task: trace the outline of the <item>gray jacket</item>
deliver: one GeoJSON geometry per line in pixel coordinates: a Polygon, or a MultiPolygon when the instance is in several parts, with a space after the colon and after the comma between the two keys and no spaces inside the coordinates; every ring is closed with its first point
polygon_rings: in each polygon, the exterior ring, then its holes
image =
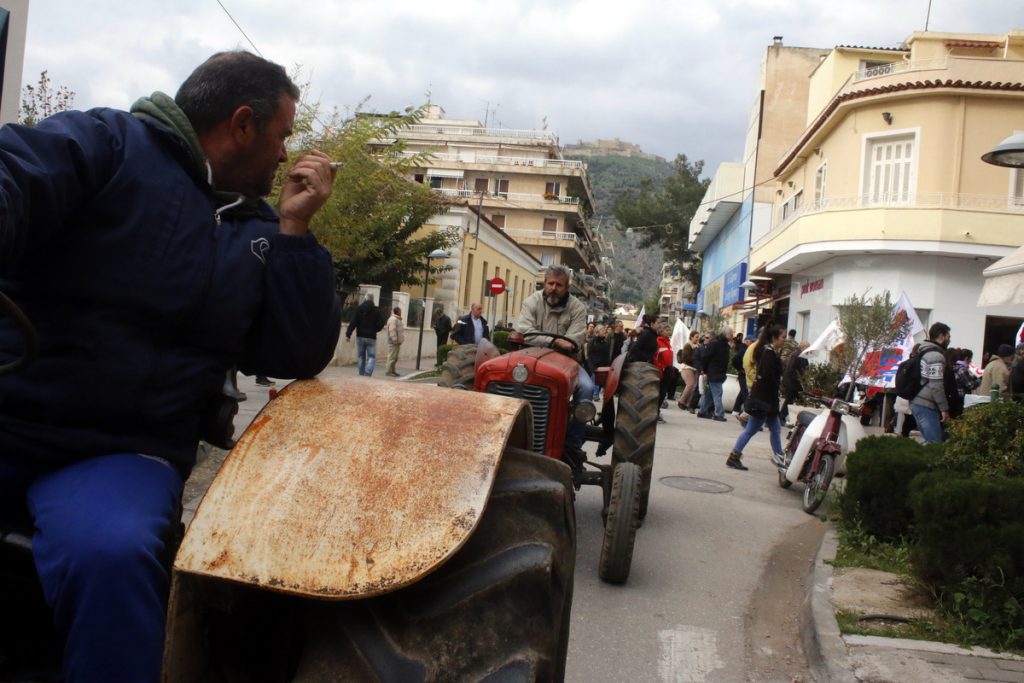
{"type": "Polygon", "coordinates": [[[948,411],[949,407],[945,392],[944,375],[947,361],[944,350],[932,341],[928,340],[921,343],[921,375],[922,387],[910,403],[940,411],[948,411]]]}
{"type": "MultiPolygon", "coordinates": [[[[542,290],[539,290],[526,299],[523,304],[515,327],[520,333],[535,332],[550,332],[570,338],[582,349],[585,342],[587,317],[587,310],[585,305],[570,294],[565,305],[560,307],[549,306],[544,299],[542,290]]],[[[538,336],[527,339],[527,343],[534,345],[547,345],[551,338],[538,336]]]]}

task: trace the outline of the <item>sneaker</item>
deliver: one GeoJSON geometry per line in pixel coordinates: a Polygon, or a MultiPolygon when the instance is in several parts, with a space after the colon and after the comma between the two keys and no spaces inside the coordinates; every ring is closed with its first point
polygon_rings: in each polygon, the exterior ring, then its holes
{"type": "Polygon", "coordinates": [[[715,421],[726,422],[727,420],[728,419],[723,416],[716,415],[711,418],[715,421]]]}
{"type": "Polygon", "coordinates": [[[394,377],[398,377],[400,376],[399,373],[390,372],[386,372],[388,373],[384,373],[388,376],[394,377]]]}
{"type": "Polygon", "coordinates": [[[668,402],[667,400],[663,400],[661,404],[661,408],[665,410],[668,406],[668,402]]]}
{"type": "Polygon", "coordinates": [[[659,423],[665,423],[667,422],[663,416],[659,414],[656,421],[659,423]]]}
{"type": "Polygon", "coordinates": [[[742,426],[746,426],[748,420],[748,416],[746,414],[742,413],[740,414],[735,416],[742,426]]]}
{"type": "Polygon", "coordinates": [[[255,383],[260,386],[274,386],[275,382],[264,376],[256,376],[255,383]]]}
{"type": "Polygon", "coordinates": [[[785,455],[782,453],[776,453],[772,455],[771,462],[778,467],[783,467],[785,464],[785,455]]]}
{"type": "Polygon", "coordinates": [[[750,469],[741,462],[742,454],[734,451],[729,454],[726,463],[726,465],[731,468],[739,470],[747,470],[750,469]]]}
{"type": "Polygon", "coordinates": [[[712,417],[709,415],[704,414],[700,412],[697,412],[696,414],[698,418],[709,419],[712,417]]]}

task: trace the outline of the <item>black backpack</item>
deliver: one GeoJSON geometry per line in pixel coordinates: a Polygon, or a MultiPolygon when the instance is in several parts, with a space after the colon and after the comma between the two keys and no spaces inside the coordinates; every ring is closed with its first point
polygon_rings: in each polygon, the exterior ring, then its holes
{"type": "Polygon", "coordinates": [[[921,357],[920,353],[911,353],[907,360],[900,363],[897,368],[894,384],[897,396],[909,401],[914,399],[921,389],[921,357]]]}

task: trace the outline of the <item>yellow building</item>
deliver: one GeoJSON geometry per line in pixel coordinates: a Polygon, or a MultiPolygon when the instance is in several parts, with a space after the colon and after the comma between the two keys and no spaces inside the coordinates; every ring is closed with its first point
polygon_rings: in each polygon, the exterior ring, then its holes
{"type": "MultiPolygon", "coordinates": [[[[439,105],[431,105],[420,123],[399,131],[398,136],[406,143],[406,154],[430,153],[429,166],[414,171],[412,179],[428,184],[457,203],[467,203],[487,218],[485,222],[511,239],[543,266],[561,264],[573,270],[572,291],[597,316],[607,308],[606,260],[602,258],[606,245],[589,227],[589,218],[593,212],[593,198],[583,161],[563,160],[557,137],[545,130],[524,130],[486,127],[477,121],[448,119],[439,105]]],[[[460,291],[457,297],[460,311],[467,305],[464,301],[475,298],[475,281],[468,291],[460,291]]],[[[483,268],[483,261],[474,257],[473,268],[483,268]]],[[[488,269],[493,270],[496,261],[487,258],[488,269]]],[[[541,267],[533,276],[538,283],[541,267]]]]}
{"type": "Polygon", "coordinates": [[[836,308],[848,295],[890,290],[895,298],[905,291],[926,326],[941,320],[953,328],[953,344],[977,352],[1011,342],[1022,312],[1009,308],[977,308],[983,269],[1024,242],[1024,172],[983,164],[980,156],[1024,125],[1024,30],[1000,35],[915,33],[897,50],[837,46],[809,73],[806,117],[802,129],[776,161],[771,228],[763,235],[754,235],[750,255],[750,274],[772,278],[775,292],[788,291],[788,325],[810,340],[836,316],[836,308]]]}

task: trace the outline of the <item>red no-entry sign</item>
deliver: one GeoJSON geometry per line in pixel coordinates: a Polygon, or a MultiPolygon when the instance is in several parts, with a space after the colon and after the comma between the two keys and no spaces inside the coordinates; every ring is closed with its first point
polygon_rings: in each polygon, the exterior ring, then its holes
{"type": "Polygon", "coordinates": [[[489,290],[492,295],[498,295],[504,292],[506,288],[506,282],[500,278],[495,278],[489,281],[489,290]]]}

